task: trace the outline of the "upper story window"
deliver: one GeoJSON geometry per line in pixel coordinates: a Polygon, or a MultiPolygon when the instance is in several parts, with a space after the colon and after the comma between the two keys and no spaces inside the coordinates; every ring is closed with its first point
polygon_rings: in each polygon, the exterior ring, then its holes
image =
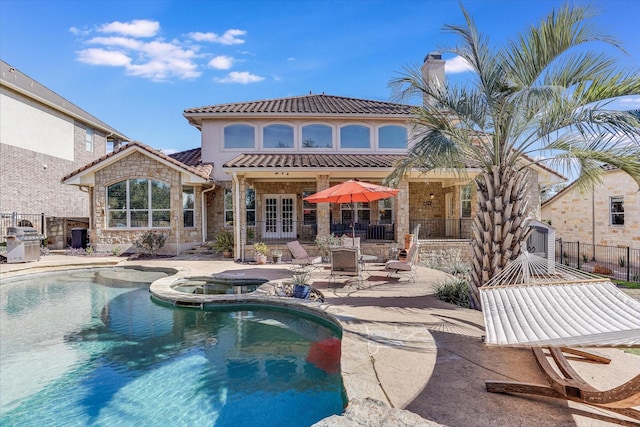
{"type": "Polygon", "coordinates": [[[624,225],[624,199],[622,196],[610,197],[610,221],[611,225],[624,225]]]}
{"type": "Polygon", "coordinates": [[[183,186],[182,200],[183,214],[183,226],[186,228],[194,227],[195,225],[194,217],[195,209],[195,192],[193,186],[183,186]]]}
{"type": "Polygon", "coordinates": [[[310,125],[302,126],[302,148],[333,148],[333,140],[332,129],[330,126],[319,124],[314,124],[310,125]]]}
{"type": "Polygon", "coordinates": [[[110,185],[107,189],[107,209],[108,227],[145,228],[162,228],[170,226],[170,186],[164,182],[146,179],[130,179],[110,185]]]}
{"type": "Polygon", "coordinates": [[[294,136],[293,127],[281,124],[266,125],[263,130],[263,148],[294,148],[294,136]]]}
{"type": "Polygon", "coordinates": [[[94,132],[92,128],[88,127],[86,127],[85,139],[85,143],[86,151],[89,152],[93,152],[94,150],[94,132]]]}
{"type": "Polygon", "coordinates": [[[350,125],[340,128],[340,148],[346,148],[351,149],[358,148],[370,148],[370,129],[367,127],[359,125],[350,125]]]}
{"type": "Polygon", "coordinates": [[[224,128],[224,148],[228,149],[247,148],[255,148],[255,131],[254,127],[248,125],[238,124],[236,125],[229,125],[224,128]]]}
{"type": "Polygon", "coordinates": [[[460,201],[461,199],[461,218],[471,218],[471,199],[472,183],[462,187],[461,190],[460,201]]]}
{"type": "Polygon", "coordinates": [[[393,125],[383,126],[378,129],[378,144],[379,148],[392,149],[405,149],[407,146],[407,130],[405,127],[393,125]]]}

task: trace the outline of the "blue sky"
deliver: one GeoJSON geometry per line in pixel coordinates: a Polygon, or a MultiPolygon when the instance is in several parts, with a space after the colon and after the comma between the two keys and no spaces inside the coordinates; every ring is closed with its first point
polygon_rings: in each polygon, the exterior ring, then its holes
{"type": "MultiPolygon", "coordinates": [[[[392,96],[388,83],[406,67],[420,64],[427,53],[454,45],[457,39],[441,30],[443,25],[464,23],[458,0],[363,0],[343,1],[309,0],[207,1],[203,0],[165,1],[128,0],[124,1],[72,0],[0,0],[0,58],[133,139],[170,153],[199,147],[201,134],[182,117],[183,109],[213,104],[305,95],[309,92],[386,101],[392,96]]],[[[474,18],[479,28],[495,43],[499,43],[537,21],[563,2],[548,0],[466,0],[464,5],[474,18]]],[[[610,0],[597,3],[599,26],[620,40],[629,55],[622,60],[626,66],[640,68],[640,2],[636,0],[610,0]]],[[[464,79],[467,74],[456,60],[446,55],[448,79],[464,79]]],[[[618,105],[622,108],[640,108],[640,96],[626,99],[618,105]]]]}

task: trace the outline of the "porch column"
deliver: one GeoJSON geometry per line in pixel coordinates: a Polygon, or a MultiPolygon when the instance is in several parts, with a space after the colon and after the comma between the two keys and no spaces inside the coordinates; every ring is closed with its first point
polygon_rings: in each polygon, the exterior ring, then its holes
{"type": "Polygon", "coordinates": [[[245,249],[244,245],[246,244],[246,230],[247,226],[246,221],[246,193],[247,183],[244,175],[236,175],[233,192],[238,194],[234,194],[234,233],[235,248],[236,248],[234,256],[235,259],[243,258],[245,249]]]}
{"type": "Polygon", "coordinates": [[[400,190],[396,197],[396,216],[395,220],[396,226],[396,234],[395,238],[396,242],[403,241],[404,235],[410,233],[410,228],[409,182],[404,178],[399,184],[398,189],[400,190]]]}
{"type": "MultiPolygon", "coordinates": [[[[318,235],[322,236],[330,234],[330,203],[317,203],[317,217],[318,235]]],[[[317,175],[317,183],[316,192],[324,190],[330,187],[329,175],[317,175]]]]}

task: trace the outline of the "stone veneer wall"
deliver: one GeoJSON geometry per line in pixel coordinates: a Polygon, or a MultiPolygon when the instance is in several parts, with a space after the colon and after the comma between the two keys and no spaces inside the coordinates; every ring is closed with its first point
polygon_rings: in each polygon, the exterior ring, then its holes
{"type": "Polygon", "coordinates": [[[49,249],[60,250],[65,249],[71,246],[72,238],[72,228],[89,228],[89,220],[84,221],[78,220],[71,220],[59,217],[50,217],[46,219],[46,228],[47,244],[49,249]]]}
{"type": "Polygon", "coordinates": [[[189,248],[202,241],[201,218],[201,187],[196,186],[195,197],[195,227],[186,229],[182,227],[183,222],[182,205],[182,188],[181,173],[149,157],[138,152],[134,152],[124,158],[96,172],[94,192],[95,206],[95,214],[93,220],[93,227],[89,233],[91,243],[100,251],[109,251],[117,247],[123,252],[135,252],[135,242],[143,234],[150,229],[107,228],[107,199],[106,192],[107,186],[126,179],[143,178],[158,180],[169,184],[171,189],[171,227],[151,229],[166,233],[168,237],[167,242],[159,253],[173,254],[189,248]]]}
{"type": "Polygon", "coordinates": [[[621,246],[635,248],[640,248],[640,194],[637,184],[625,173],[619,170],[607,171],[603,176],[603,184],[595,186],[593,191],[581,193],[574,187],[567,189],[551,200],[542,207],[542,220],[551,222],[551,226],[555,228],[556,238],[561,238],[566,241],[609,246],[621,246]],[[610,198],[616,196],[624,196],[625,225],[610,225],[610,198]]]}
{"type": "Polygon", "coordinates": [[[467,240],[420,240],[420,251],[419,258],[420,262],[428,266],[437,266],[459,264],[459,263],[471,265],[471,259],[472,255],[471,246],[471,241],[467,240]]]}

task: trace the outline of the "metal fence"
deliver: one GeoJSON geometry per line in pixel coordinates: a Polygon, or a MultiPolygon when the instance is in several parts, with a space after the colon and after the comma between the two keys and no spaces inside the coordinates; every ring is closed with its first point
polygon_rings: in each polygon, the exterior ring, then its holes
{"type": "Polygon", "coordinates": [[[571,267],[620,280],[640,283],[640,249],[635,249],[628,247],[607,246],[601,245],[595,245],[578,242],[567,242],[560,239],[556,241],[556,261],[571,267]]]}
{"type": "Polygon", "coordinates": [[[7,227],[32,227],[37,229],[41,234],[45,234],[45,217],[44,213],[34,214],[28,214],[14,212],[10,213],[0,213],[0,243],[6,243],[7,227]]]}
{"type": "Polygon", "coordinates": [[[450,219],[438,218],[430,219],[416,219],[410,220],[410,230],[416,230],[420,225],[418,239],[470,239],[472,235],[471,230],[472,219],[466,218],[454,218],[450,219]]]}

